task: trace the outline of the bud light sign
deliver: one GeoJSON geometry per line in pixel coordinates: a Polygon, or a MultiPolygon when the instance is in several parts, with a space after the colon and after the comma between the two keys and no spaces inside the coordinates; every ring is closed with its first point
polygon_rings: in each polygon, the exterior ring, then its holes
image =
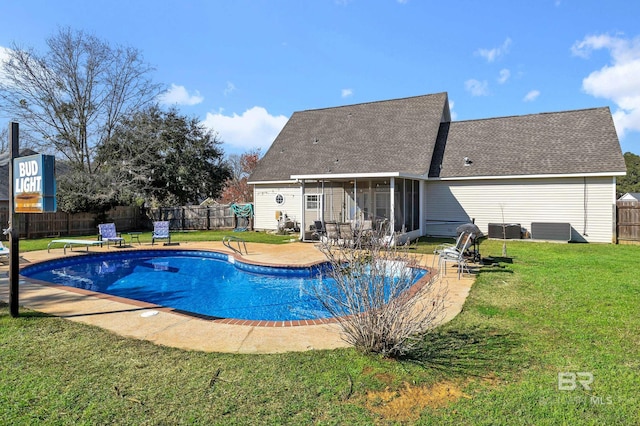
{"type": "Polygon", "coordinates": [[[55,163],[54,156],[37,154],[29,156],[15,158],[13,166],[14,174],[14,199],[15,213],[32,213],[55,212],[57,207],[56,198],[55,163]]]}

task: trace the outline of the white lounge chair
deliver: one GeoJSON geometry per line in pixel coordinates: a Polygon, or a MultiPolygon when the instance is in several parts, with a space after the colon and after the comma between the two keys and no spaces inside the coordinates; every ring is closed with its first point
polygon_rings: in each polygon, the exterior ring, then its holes
{"type": "Polygon", "coordinates": [[[54,239],[47,245],[47,249],[49,253],[52,245],[57,244],[63,244],[64,254],[66,254],[66,249],[69,248],[73,251],[73,245],[82,245],[86,246],[86,251],[88,251],[90,246],[98,245],[102,246],[103,241],[95,240],[71,239],[54,239]]]}

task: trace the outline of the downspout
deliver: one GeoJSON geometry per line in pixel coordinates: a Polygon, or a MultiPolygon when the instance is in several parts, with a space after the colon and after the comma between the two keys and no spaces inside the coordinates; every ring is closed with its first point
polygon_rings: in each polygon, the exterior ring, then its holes
{"type": "Polygon", "coordinates": [[[427,206],[426,193],[426,182],[423,180],[419,180],[419,228],[420,236],[424,236],[426,233],[426,210],[427,206]]]}
{"type": "Polygon", "coordinates": [[[354,178],[354,189],[353,187],[354,195],[354,207],[353,211],[354,213],[353,217],[349,218],[352,220],[358,221],[358,217],[357,213],[358,209],[357,196],[357,179],[354,178]]]}
{"type": "Polygon", "coordinates": [[[390,235],[393,236],[395,232],[395,178],[391,176],[390,181],[390,235]]]}
{"type": "Polygon", "coordinates": [[[305,181],[303,180],[299,183],[301,183],[301,191],[300,214],[300,231],[299,229],[300,235],[300,241],[304,241],[305,231],[304,231],[306,227],[305,224],[305,214],[304,216],[305,208],[305,181]]]}

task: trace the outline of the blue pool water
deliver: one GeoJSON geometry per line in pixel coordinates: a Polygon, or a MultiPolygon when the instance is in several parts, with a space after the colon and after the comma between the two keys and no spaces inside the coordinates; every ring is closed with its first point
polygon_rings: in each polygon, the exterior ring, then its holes
{"type": "Polygon", "coordinates": [[[211,318],[228,318],[275,321],[326,318],[331,316],[310,293],[310,289],[320,280],[331,280],[321,275],[327,269],[327,264],[304,268],[296,267],[287,268],[258,266],[235,261],[226,254],[206,251],[171,250],[144,250],[70,257],[49,261],[26,267],[21,270],[21,275],[48,282],[80,288],[155,304],[211,318]]]}

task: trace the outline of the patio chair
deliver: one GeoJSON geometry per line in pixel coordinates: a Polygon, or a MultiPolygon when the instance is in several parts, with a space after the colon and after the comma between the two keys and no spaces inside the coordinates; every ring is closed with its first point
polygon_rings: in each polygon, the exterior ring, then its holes
{"type": "Polygon", "coordinates": [[[339,244],[343,246],[348,247],[353,246],[354,242],[354,231],[352,227],[351,223],[341,223],[338,225],[339,231],[339,244]]]}
{"type": "Polygon", "coordinates": [[[457,263],[458,280],[465,271],[470,272],[465,253],[472,244],[474,237],[474,233],[463,233],[462,241],[463,241],[462,245],[458,248],[454,247],[446,248],[439,253],[439,264],[440,272],[444,275],[446,275],[446,267],[448,262],[457,263]]]}
{"type": "Polygon", "coordinates": [[[325,239],[326,237],[328,243],[331,244],[336,244],[338,243],[340,238],[340,234],[338,226],[336,222],[326,222],[325,225],[325,239]]]}
{"type": "Polygon", "coordinates": [[[432,269],[434,266],[435,260],[444,250],[451,249],[460,250],[465,240],[464,238],[467,232],[460,232],[457,238],[455,243],[443,243],[436,246],[434,250],[434,257],[432,261],[432,269]]]}
{"type": "Polygon", "coordinates": [[[111,242],[116,243],[121,247],[124,240],[116,230],[116,227],[114,223],[104,223],[98,225],[99,233],[99,237],[101,241],[106,242],[108,247],[111,242]]]}
{"type": "Polygon", "coordinates": [[[169,228],[169,221],[153,221],[154,229],[152,235],[152,246],[155,242],[155,240],[162,239],[167,239],[169,245],[171,242],[171,238],[169,228]]]}
{"type": "Polygon", "coordinates": [[[314,220],[313,230],[314,228],[312,235],[319,240],[323,239],[322,238],[325,234],[325,229],[322,221],[320,220],[316,220],[315,222],[314,220]]]}

